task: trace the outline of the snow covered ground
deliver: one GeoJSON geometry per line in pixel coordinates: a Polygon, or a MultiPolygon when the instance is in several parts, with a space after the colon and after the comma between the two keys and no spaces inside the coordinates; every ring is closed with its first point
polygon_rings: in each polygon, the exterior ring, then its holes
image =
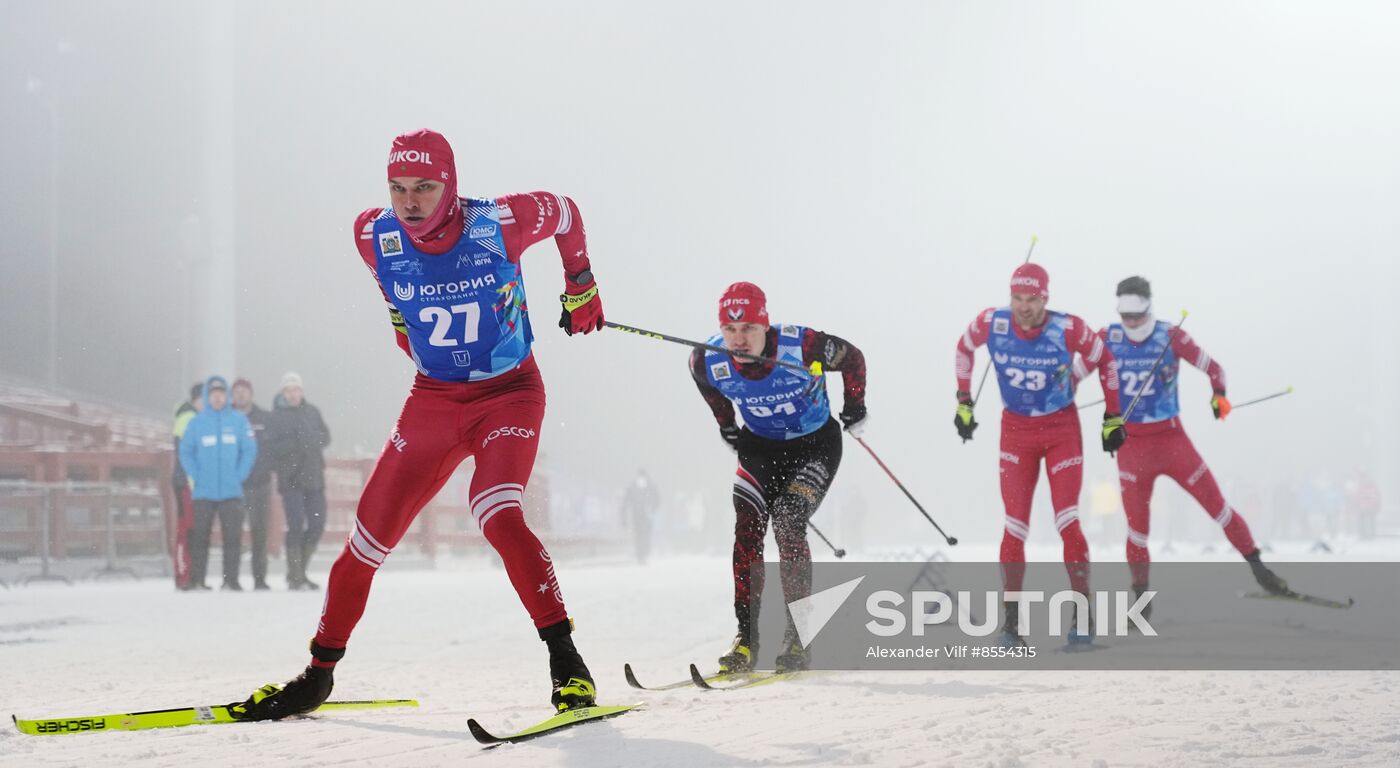
{"type": "MultiPolygon", "coordinates": [[[[417,697],[421,709],[339,713],[300,721],[51,737],[26,736],[0,728],[0,766],[248,766],[252,765],[753,766],[844,765],[1055,766],[1391,766],[1400,764],[1400,672],[1087,672],[837,673],[740,692],[635,692],[622,681],[622,664],[630,661],[643,681],[667,682],[682,677],[689,660],[711,666],[731,635],[729,564],[723,559],[686,559],[636,565],[566,563],[559,569],[583,649],[607,702],[646,701],[645,710],[528,743],[483,751],[465,730],[468,716],[499,732],[525,726],[548,714],[546,656],[501,570],[476,564],[433,571],[386,566],[337,678],[336,698],[417,697]]],[[[302,667],[322,597],[302,592],[176,594],[165,580],[0,589],[0,713],[32,717],[106,713],[233,701],[263,682],[288,678],[302,667]]]]}

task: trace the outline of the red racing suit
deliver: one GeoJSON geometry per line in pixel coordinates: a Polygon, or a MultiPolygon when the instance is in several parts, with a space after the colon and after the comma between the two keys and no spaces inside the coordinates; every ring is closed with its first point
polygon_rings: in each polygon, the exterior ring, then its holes
{"type": "MultiPolygon", "coordinates": [[[[1247,523],[1225,499],[1212,473],[1185,432],[1179,416],[1149,423],[1133,420],[1126,424],[1128,439],[1117,453],[1122,498],[1127,521],[1126,555],[1135,585],[1147,585],[1151,558],[1147,544],[1150,527],[1150,501],[1155,481],[1162,476],[1169,477],[1194,498],[1222,528],[1228,540],[1243,555],[1249,555],[1256,547],[1247,523]]],[[[1215,392],[1223,393],[1227,390],[1224,368],[1203,351],[1187,332],[1177,329],[1170,335],[1174,362],[1183,360],[1208,374],[1215,392]]],[[[1159,370],[1156,375],[1174,380],[1177,374],[1175,370],[1159,370]]],[[[1100,329],[1098,336],[1107,341],[1107,329],[1100,329]]],[[[1094,370],[1092,364],[1086,363],[1084,373],[1094,370]]]]}
{"type": "MultiPolygon", "coordinates": [[[[418,372],[393,433],[383,449],[358,503],[354,529],[330,573],[325,604],[315,641],[326,648],[344,648],[364,610],[373,576],[421,510],[467,456],[474,456],[476,465],[470,485],[471,511],[484,535],[502,558],[508,576],[537,629],[563,622],[568,615],[549,554],[524,522],[523,493],[534,463],[545,404],[544,386],[532,355],[527,355],[516,368],[493,378],[470,382],[442,382],[418,372]]],[[[510,261],[518,263],[523,251],[540,241],[553,236],[561,255],[566,276],[590,269],[581,215],[572,199],[543,192],[498,197],[502,238],[510,261]]],[[[354,224],[359,251],[389,305],[397,343],[412,358],[407,333],[375,270],[376,254],[371,227],[383,209],[375,208],[361,213],[354,224]]],[[[436,247],[422,247],[431,253],[450,251],[455,239],[436,247]]]]}
{"type": "MultiPolygon", "coordinates": [[[[1018,591],[1021,587],[1031,508],[1042,460],[1046,466],[1056,527],[1062,539],[1063,556],[1073,590],[1088,593],[1088,546],[1078,521],[1078,502],[1082,487],[1083,461],[1082,434],[1077,410],[1072,402],[1059,410],[1042,416],[1025,416],[1006,410],[1002,411],[1000,455],[1000,485],[1005,511],[1004,533],[1000,550],[1005,590],[1018,591]]],[[[1069,353],[1100,366],[1100,379],[1109,413],[1120,413],[1117,376],[1109,350],[1081,318],[1068,314],[1064,343],[1069,353]]],[[[975,349],[987,343],[990,333],[993,308],[978,314],[958,342],[955,357],[955,370],[959,391],[970,391],[975,349]]],[[[1011,326],[1018,337],[1029,340],[1039,337],[1042,329],[1024,330],[1013,322],[1011,326]]]]}

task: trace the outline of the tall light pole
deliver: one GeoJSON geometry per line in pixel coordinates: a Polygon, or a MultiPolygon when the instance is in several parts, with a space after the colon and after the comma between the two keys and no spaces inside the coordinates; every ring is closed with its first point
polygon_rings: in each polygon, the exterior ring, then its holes
{"type": "Polygon", "coordinates": [[[74,49],[71,41],[61,38],[55,42],[55,54],[51,61],[50,74],[48,82],[31,75],[26,80],[26,92],[42,97],[47,114],[48,154],[48,217],[47,226],[48,266],[48,299],[46,328],[47,346],[46,382],[51,389],[56,388],[58,383],[58,328],[59,318],[58,303],[59,267],[58,240],[57,150],[58,142],[57,91],[54,86],[61,59],[74,49]]]}
{"type": "Polygon", "coordinates": [[[57,200],[56,188],[57,180],[57,122],[54,93],[51,89],[48,94],[49,176],[49,206],[48,229],[49,261],[48,320],[47,324],[48,352],[47,384],[52,391],[58,386],[58,347],[57,338],[58,316],[58,289],[57,200]]]}
{"type": "Polygon", "coordinates": [[[48,115],[49,153],[49,295],[48,320],[45,324],[45,333],[49,349],[45,380],[52,390],[59,382],[59,191],[59,141],[56,136],[59,119],[53,104],[53,89],[46,90],[45,85],[38,77],[30,76],[24,85],[25,91],[43,99],[43,108],[48,115]]]}
{"type": "Polygon", "coordinates": [[[57,258],[57,203],[56,186],[57,172],[56,168],[57,144],[55,133],[57,123],[52,90],[46,89],[44,81],[30,74],[26,82],[26,93],[42,99],[47,119],[48,168],[47,265],[48,298],[46,330],[47,351],[46,366],[46,382],[52,390],[57,384],[57,300],[58,269],[57,258]]]}
{"type": "Polygon", "coordinates": [[[237,282],[234,217],[236,172],[235,159],[236,144],[234,131],[237,118],[235,99],[236,18],[232,0],[206,0],[204,8],[203,82],[201,136],[203,179],[198,248],[204,268],[204,277],[195,290],[200,294],[201,332],[197,345],[203,375],[213,372],[236,376],[237,282]]]}

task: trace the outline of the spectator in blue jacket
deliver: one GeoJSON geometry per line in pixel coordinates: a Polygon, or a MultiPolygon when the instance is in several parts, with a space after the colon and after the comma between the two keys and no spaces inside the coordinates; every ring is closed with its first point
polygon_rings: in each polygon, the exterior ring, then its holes
{"type": "Polygon", "coordinates": [[[228,384],[222,376],[211,376],[204,386],[204,408],[190,420],[181,439],[179,453],[180,464],[193,483],[194,526],[190,534],[191,569],[188,589],[209,589],[205,584],[213,519],[217,515],[220,521],[223,545],[223,589],[241,591],[238,579],[243,518],[243,485],[255,463],[257,446],[250,423],[246,417],[228,404],[228,384]]]}

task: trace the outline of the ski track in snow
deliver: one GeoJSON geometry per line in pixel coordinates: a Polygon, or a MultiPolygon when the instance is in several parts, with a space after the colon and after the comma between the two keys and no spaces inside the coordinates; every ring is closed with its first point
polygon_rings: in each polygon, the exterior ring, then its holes
{"type": "MultiPolygon", "coordinates": [[[[465,729],[468,716],[499,734],[530,725],[549,714],[547,657],[502,570],[478,565],[423,571],[385,567],[337,677],[334,699],[418,697],[422,708],[348,712],[297,721],[36,738],[0,727],[0,766],[239,766],[282,762],[289,765],[534,766],[1016,766],[1391,766],[1400,764],[1400,672],[843,672],[738,692],[636,691],[622,681],[622,664],[630,661],[644,684],[681,680],[690,661],[710,670],[733,632],[728,560],[691,558],[638,566],[562,564],[559,571],[578,629],[576,639],[598,681],[603,702],[646,701],[645,710],[523,744],[483,751],[465,729]]],[[[306,663],[306,644],[319,615],[321,593],[176,593],[165,580],[19,588],[0,592],[0,713],[31,717],[87,715],[235,701],[263,682],[290,678],[306,663]]]]}

